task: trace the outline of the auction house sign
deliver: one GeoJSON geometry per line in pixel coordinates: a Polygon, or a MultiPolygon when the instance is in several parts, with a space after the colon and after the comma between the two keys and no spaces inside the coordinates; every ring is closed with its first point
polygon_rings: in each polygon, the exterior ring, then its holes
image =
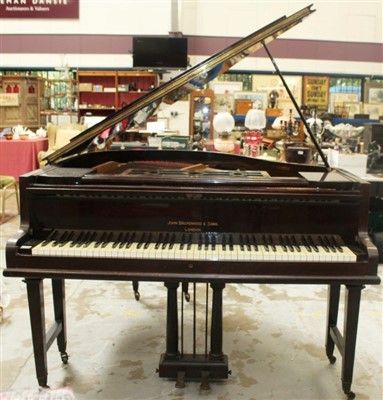
{"type": "Polygon", "coordinates": [[[79,19],[79,0],[0,0],[0,18],[52,18],[79,19]]]}

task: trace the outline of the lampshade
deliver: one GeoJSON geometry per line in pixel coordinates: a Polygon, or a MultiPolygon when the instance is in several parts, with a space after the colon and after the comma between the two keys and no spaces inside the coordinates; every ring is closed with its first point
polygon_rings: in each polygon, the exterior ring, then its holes
{"type": "MultiPolygon", "coordinates": [[[[307,119],[307,123],[311,130],[313,134],[321,134],[323,130],[323,122],[320,118],[314,117],[310,117],[312,118],[307,119]]],[[[305,128],[305,133],[308,134],[306,127],[305,128]]]]}
{"type": "Polygon", "coordinates": [[[230,132],[232,131],[235,125],[235,121],[233,116],[227,111],[223,108],[214,116],[213,121],[213,126],[215,130],[219,133],[223,133],[230,132]]]}
{"type": "Polygon", "coordinates": [[[266,127],[266,119],[264,111],[259,109],[254,104],[253,108],[248,111],[245,118],[245,127],[251,130],[260,130],[266,127]]]}

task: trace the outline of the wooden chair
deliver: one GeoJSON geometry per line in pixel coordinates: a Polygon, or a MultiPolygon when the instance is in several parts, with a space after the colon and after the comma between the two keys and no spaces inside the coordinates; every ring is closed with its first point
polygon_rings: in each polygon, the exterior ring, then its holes
{"type": "Polygon", "coordinates": [[[19,192],[18,183],[14,177],[10,176],[0,176],[1,200],[2,198],[2,207],[1,222],[5,221],[5,204],[7,199],[14,194],[16,195],[17,206],[18,212],[20,212],[19,197],[19,192]],[[14,189],[14,192],[9,189],[14,189]]]}

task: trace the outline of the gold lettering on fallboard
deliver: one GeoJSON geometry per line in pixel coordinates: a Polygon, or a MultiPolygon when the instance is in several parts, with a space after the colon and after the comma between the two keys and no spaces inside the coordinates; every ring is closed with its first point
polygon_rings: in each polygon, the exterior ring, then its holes
{"type": "Polygon", "coordinates": [[[182,227],[185,232],[202,232],[202,228],[216,228],[220,227],[218,221],[191,221],[173,220],[169,220],[167,223],[168,226],[178,227],[182,227]]]}

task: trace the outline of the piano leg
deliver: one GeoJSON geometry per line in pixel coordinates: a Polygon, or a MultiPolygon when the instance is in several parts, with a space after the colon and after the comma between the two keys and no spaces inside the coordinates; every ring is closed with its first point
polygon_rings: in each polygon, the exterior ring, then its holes
{"type": "Polygon", "coordinates": [[[63,363],[67,364],[69,356],[66,352],[67,341],[66,328],[66,316],[65,293],[65,281],[62,279],[52,279],[52,284],[53,300],[55,321],[59,327],[61,323],[61,329],[57,336],[57,343],[58,347],[61,357],[63,363]]]}
{"type": "Polygon", "coordinates": [[[344,332],[344,350],[342,368],[342,385],[344,393],[347,394],[349,399],[353,399],[355,396],[351,389],[355,355],[357,332],[361,295],[361,291],[364,287],[363,285],[357,286],[351,286],[347,285],[346,288],[345,311],[344,332]]]}
{"type": "Polygon", "coordinates": [[[132,285],[134,293],[134,296],[137,301],[139,301],[140,297],[139,288],[139,281],[132,281],[132,285]]]}
{"type": "Polygon", "coordinates": [[[331,336],[331,329],[336,328],[337,324],[338,316],[339,305],[340,293],[340,285],[329,285],[328,294],[327,324],[326,335],[326,354],[331,364],[335,364],[336,358],[334,355],[335,343],[331,336]]]}
{"type": "Polygon", "coordinates": [[[343,337],[336,325],[336,322],[339,304],[339,285],[330,285],[329,296],[329,308],[328,323],[326,347],[327,355],[333,364],[336,358],[332,355],[334,348],[334,343],[342,356],[342,370],[341,374],[342,388],[344,392],[350,400],[355,398],[355,394],[351,391],[355,354],[360,302],[361,298],[361,290],[365,287],[362,285],[346,285],[345,302],[345,313],[344,318],[343,337]],[[330,319],[335,317],[335,321],[330,319]]]}
{"type": "Polygon", "coordinates": [[[58,279],[52,279],[52,286],[55,322],[50,329],[46,333],[45,320],[44,289],[43,284],[43,279],[25,279],[26,284],[31,326],[33,347],[35,363],[36,374],[39,385],[43,387],[47,387],[48,368],[47,367],[47,352],[50,347],[56,338],[62,361],[67,364],[68,358],[66,351],[65,304],[65,293],[64,280],[58,279]]]}
{"type": "Polygon", "coordinates": [[[43,286],[43,279],[24,279],[27,287],[27,293],[29,308],[31,327],[33,345],[35,365],[36,374],[38,382],[41,387],[47,387],[47,354],[46,341],[45,316],[43,286]]]}

